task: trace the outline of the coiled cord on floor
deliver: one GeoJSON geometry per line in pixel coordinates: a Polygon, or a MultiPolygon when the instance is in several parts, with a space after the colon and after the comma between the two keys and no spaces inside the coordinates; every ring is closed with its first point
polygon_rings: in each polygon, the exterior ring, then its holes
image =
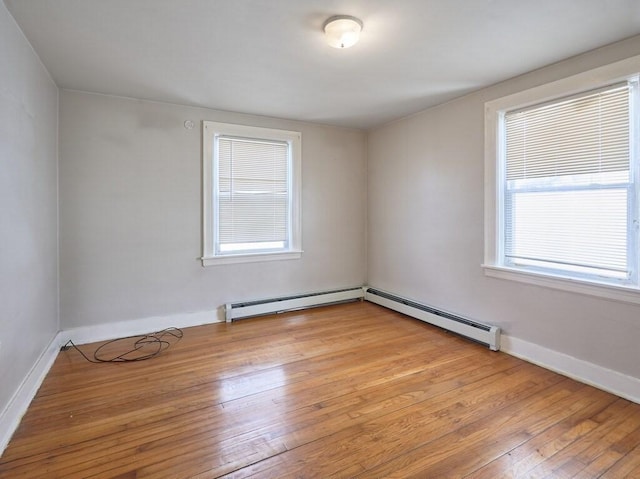
{"type": "Polygon", "coordinates": [[[107,341],[95,350],[92,358],[88,356],[77,346],[70,339],[61,349],[62,352],[72,348],[79,352],[86,360],[92,363],[131,362],[146,360],[157,356],[172,345],[171,341],[178,342],[183,336],[182,329],[171,327],[161,331],[144,335],[136,335],[107,341]],[[121,345],[121,347],[116,346],[116,348],[121,350],[128,346],[125,353],[118,353],[114,356],[108,356],[104,350],[107,346],[121,345]]]}

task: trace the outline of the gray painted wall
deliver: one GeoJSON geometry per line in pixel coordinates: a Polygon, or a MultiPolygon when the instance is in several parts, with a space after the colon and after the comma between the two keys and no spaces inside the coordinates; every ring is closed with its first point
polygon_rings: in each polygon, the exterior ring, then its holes
{"type": "Polygon", "coordinates": [[[62,329],[157,316],[216,310],[225,302],[362,285],[366,278],[366,256],[364,251],[366,186],[366,135],[360,131],[159,103],[62,90],[60,97],[60,302],[62,329]],[[302,162],[303,258],[295,260],[202,267],[198,259],[201,253],[201,120],[209,120],[302,131],[302,162]],[[184,128],[185,119],[193,121],[197,126],[191,130],[184,128]]]}
{"type": "Polygon", "coordinates": [[[7,406],[10,399],[58,330],[57,153],[57,112],[58,90],[1,1],[0,4],[0,105],[0,389],[0,414],[7,406]]]}
{"type": "Polygon", "coordinates": [[[484,102],[625,58],[640,54],[640,36],[629,40],[562,62],[466,96],[372,131],[368,138],[369,199],[368,218],[368,281],[370,285],[466,316],[498,325],[509,335],[640,379],[640,356],[637,343],[640,336],[640,306],[486,277],[483,273],[484,133],[484,102]]]}

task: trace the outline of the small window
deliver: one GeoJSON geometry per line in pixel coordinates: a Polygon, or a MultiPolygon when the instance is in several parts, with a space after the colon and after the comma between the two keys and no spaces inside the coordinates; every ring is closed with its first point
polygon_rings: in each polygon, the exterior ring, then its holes
{"type": "MultiPolygon", "coordinates": [[[[605,66],[598,75],[587,73],[487,103],[486,132],[486,163],[487,183],[485,221],[486,234],[485,271],[488,275],[640,303],[640,296],[629,296],[639,289],[640,244],[638,226],[640,189],[638,151],[638,75],[613,78],[609,85],[593,85],[593,78],[604,77],[605,66]],[[562,96],[562,90],[571,94],[562,96]]],[[[628,65],[613,66],[612,71],[620,71],[628,65]]],[[[630,68],[637,68],[636,62],[629,62],[630,68]]]]}
{"type": "Polygon", "coordinates": [[[226,263],[299,258],[301,253],[300,244],[300,206],[299,202],[301,134],[296,132],[204,121],[203,126],[203,156],[204,188],[203,222],[204,240],[203,265],[226,263]]]}

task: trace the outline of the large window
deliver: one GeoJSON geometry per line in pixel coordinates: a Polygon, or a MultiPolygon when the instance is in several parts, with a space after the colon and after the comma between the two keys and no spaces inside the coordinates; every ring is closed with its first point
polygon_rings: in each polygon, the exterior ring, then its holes
{"type": "Polygon", "coordinates": [[[638,175],[638,78],[628,75],[623,78],[612,78],[609,83],[595,85],[577,80],[588,88],[578,91],[566,81],[487,104],[487,236],[485,265],[489,275],[561,287],[578,283],[612,289],[637,290],[639,262],[638,201],[640,194],[638,175]],[[548,278],[557,282],[537,281],[534,277],[548,278]]]}
{"type": "Polygon", "coordinates": [[[204,242],[203,264],[255,261],[300,257],[300,214],[299,199],[300,177],[300,133],[288,131],[219,123],[205,121],[203,125],[204,219],[204,242]]]}
{"type": "Polygon", "coordinates": [[[630,102],[631,84],[625,83],[575,97],[505,113],[501,123],[504,141],[504,177],[502,181],[504,192],[504,260],[507,265],[553,270],[562,273],[628,281],[634,278],[635,229],[628,230],[636,214],[629,206],[634,195],[634,185],[630,167],[630,102]]]}

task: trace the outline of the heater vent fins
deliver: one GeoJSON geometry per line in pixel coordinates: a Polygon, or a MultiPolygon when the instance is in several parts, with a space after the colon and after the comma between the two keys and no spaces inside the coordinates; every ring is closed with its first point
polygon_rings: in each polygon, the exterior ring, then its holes
{"type": "Polygon", "coordinates": [[[407,299],[384,292],[370,288],[367,293],[376,295],[402,304],[451,320],[473,327],[486,331],[490,331],[491,327],[487,325],[475,322],[471,320],[424,305],[407,299]]]}
{"type": "Polygon", "coordinates": [[[372,288],[366,288],[365,300],[372,302],[460,335],[472,340],[488,346],[492,350],[497,351],[500,347],[500,328],[478,322],[444,311],[389,293],[372,288]]]}

